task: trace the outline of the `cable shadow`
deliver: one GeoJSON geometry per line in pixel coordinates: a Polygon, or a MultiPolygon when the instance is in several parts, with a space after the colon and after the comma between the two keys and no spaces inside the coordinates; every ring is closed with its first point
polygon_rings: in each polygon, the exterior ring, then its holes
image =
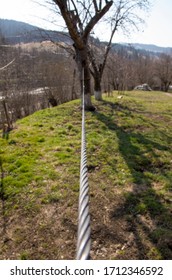
{"type": "MultiPolygon", "coordinates": [[[[131,192],[126,192],[124,198],[117,208],[115,206],[110,215],[110,219],[114,222],[116,218],[126,218],[129,230],[134,234],[135,243],[137,247],[138,255],[139,259],[148,259],[152,258],[163,259],[172,259],[172,214],[168,206],[168,202],[164,201],[164,197],[155,191],[153,179],[150,175],[150,173],[158,174],[160,170],[162,175],[167,179],[170,185],[171,183],[171,179],[167,172],[168,166],[160,161],[158,151],[167,151],[169,147],[149,139],[139,132],[127,129],[123,126],[118,125],[114,120],[113,111],[118,108],[114,103],[103,101],[104,105],[111,106],[111,112],[108,116],[97,111],[93,113],[96,118],[107,126],[107,128],[115,133],[118,139],[119,150],[129,169],[133,179],[133,187],[131,192]],[[148,244],[152,243],[152,249],[148,244]],[[149,157],[145,156],[149,153],[149,157]],[[142,146],[142,151],[140,147],[140,146],[142,146]]],[[[126,115],[131,116],[130,109],[125,106],[126,115]]],[[[119,110],[123,110],[121,106],[119,110]]]]}

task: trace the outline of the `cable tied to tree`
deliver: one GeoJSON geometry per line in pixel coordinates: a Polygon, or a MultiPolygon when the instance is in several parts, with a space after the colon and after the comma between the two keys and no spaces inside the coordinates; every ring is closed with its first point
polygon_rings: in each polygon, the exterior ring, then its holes
{"type": "Polygon", "coordinates": [[[78,226],[77,252],[77,257],[76,255],[77,260],[87,260],[90,258],[91,236],[90,218],[89,211],[89,197],[88,190],[89,192],[88,177],[87,160],[86,149],[85,118],[85,114],[84,93],[84,69],[82,69],[82,80],[81,78],[82,86],[82,128],[81,149],[81,153],[80,174],[80,184],[79,205],[78,226]]]}

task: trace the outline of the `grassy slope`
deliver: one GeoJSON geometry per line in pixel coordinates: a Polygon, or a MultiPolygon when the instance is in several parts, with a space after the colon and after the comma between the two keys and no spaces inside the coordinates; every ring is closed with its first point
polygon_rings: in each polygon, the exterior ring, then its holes
{"type": "MultiPolygon", "coordinates": [[[[122,99],[118,99],[115,92],[113,98],[105,98],[103,102],[94,102],[97,108],[96,112],[86,114],[87,148],[90,191],[90,207],[92,226],[92,248],[91,255],[93,259],[172,259],[172,253],[172,156],[172,97],[156,92],[129,92],[124,94],[122,99]]],[[[15,129],[11,132],[8,140],[0,139],[0,155],[2,163],[4,176],[1,182],[0,259],[74,259],[76,247],[77,219],[80,156],[81,116],[79,101],[74,101],[55,108],[40,111],[17,122],[15,129]]]]}

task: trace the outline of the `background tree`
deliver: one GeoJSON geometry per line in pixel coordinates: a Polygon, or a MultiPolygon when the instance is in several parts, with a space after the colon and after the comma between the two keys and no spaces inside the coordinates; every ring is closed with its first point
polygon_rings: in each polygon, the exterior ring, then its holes
{"type": "Polygon", "coordinates": [[[158,78],[159,78],[161,85],[161,90],[167,92],[168,92],[169,87],[172,82],[172,56],[167,54],[161,54],[161,55],[158,59],[155,64],[155,73],[158,78]]]}
{"type": "Polygon", "coordinates": [[[95,48],[94,43],[90,44],[89,57],[92,64],[92,70],[91,72],[93,76],[94,80],[94,85],[95,97],[98,101],[102,99],[101,84],[103,74],[107,61],[108,56],[112,45],[112,41],[116,32],[120,29],[123,30],[124,33],[129,34],[135,29],[138,29],[140,25],[144,23],[141,12],[145,12],[148,11],[150,1],[146,0],[117,0],[113,1],[113,5],[107,14],[107,18],[105,20],[106,30],[110,30],[110,34],[109,41],[104,45],[103,50],[101,54],[101,60],[99,57],[98,61],[95,52],[95,48]]]}

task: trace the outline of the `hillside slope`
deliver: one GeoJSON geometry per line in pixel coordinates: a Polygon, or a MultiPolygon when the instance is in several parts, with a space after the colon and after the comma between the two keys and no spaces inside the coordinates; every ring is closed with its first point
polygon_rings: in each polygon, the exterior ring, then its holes
{"type": "MultiPolygon", "coordinates": [[[[93,102],[96,106],[96,112],[86,112],[87,148],[90,192],[90,206],[92,233],[92,240],[91,259],[172,259],[172,253],[172,139],[172,98],[162,93],[154,92],[128,92],[123,94],[123,99],[117,99],[117,93],[114,93],[114,97],[105,97],[103,102],[93,102]]],[[[17,122],[8,139],[0,139],[1,179],[0,250],[0,259],[74,259],[76,254],[76,245],[78,206],[80,154],[81,120],[80,101],[73,101],[54,108],[40,111],[17,122]]]]}

